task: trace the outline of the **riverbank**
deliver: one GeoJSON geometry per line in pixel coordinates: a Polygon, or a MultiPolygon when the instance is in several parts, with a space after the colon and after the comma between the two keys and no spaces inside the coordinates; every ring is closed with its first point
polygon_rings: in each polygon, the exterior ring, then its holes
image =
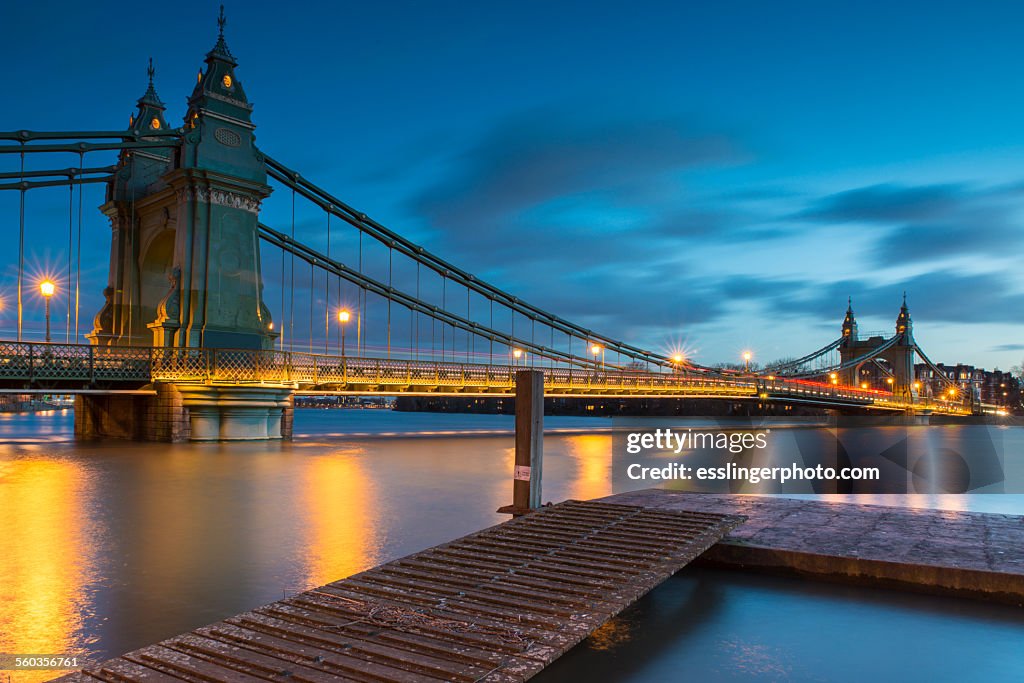
{"type": "Polygon", "coordinates": [[[1024,516],[893,507],[776,497],[676,493],[655,488],[606,496],[602,502],[663,510],[740,515],[747,521],[702,556],[699,562],[705,566],[767,573],[1001,602],[1018,606],[1024,605],[1024,516]]]}

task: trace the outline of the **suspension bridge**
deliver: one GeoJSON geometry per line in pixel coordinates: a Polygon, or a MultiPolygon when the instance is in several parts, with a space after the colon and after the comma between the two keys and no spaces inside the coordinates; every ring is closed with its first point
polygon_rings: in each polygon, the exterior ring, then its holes
{"type": "Polygon", "coordinates": [[[908,413],[972,414],[987,409],[952,385],[939,395],[924,395],[914,376],[915,356],[935,367],[915,341],[905,296],[893,333],[860,335],[851,305],[836,340],[799,358],[749,373],[713,368],[608,336],[550,313],[474,275],[386,227],[255,146],[252,112],[226,41],[222,13],[218,38],[198,73],[182,126],[169,126],[150,62],[148,86],[125,130],[40,132],[27,130],[0,133],[0,158],[16,160],[17,168],[0,173],[0,190],[16,195],[18,235],[16,258],[16,332],[0,343],[0,392],[76,393],[76,431],[159,439],[288,438],[295,393],[513,395],[519,369],[543,370],[545,396],[672,397],[794,403],[846,409],[908,413]],[[38,340],[25,310],[40,285],[26,271],[26,253],[54,245],[52,218],[34,216],[26,207],[27,195],[66,191],[67,261],[64,274],[47,273],[41,290],[46,306],[45,341],[38,340]],[[83,233],[85,194],[95,184],[106,191],[100,209],[112,227],[108,275],[101,306],[84,335],[83,301],[99,285],[82,279],[82,241],[101,237],[83,233]],[[60,288],[66,306],[63,344],[51,331],[50,298],[60,288]],[[288,205],[272,214],[263,205],[275,191],[288,205]],[[265,292],[264,273],[272,264],[279,289],[265,292]],[[872,387],[860,380],[866,367],[886,381],[872,387]]]}

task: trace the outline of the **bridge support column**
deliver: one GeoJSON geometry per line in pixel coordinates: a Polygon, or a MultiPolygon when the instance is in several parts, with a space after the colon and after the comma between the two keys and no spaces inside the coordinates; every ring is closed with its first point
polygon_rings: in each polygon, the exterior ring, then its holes
{"type": "Polygon", "coordinates": [[[110,438],[143,441],[176,442],[188,441],[190,437],[190,426],[188,410],[183,403],[183,397],[174,384],[159,382],[154,385],[157,395],[119,394],[95,394],[79,395],[75,397],[74,429],[77,438],[110,438]]]}
{"type": "Polygon", "coordinates": [[[75,396],[75,437],[84,439],[103,438],[165,442],[256,440],[291,439],[294,407],[293,389],[287,387],[258,385],[246,386],[186,385],[159,381],[154,386],[157,395],[125,394],[89,394],[75,396]]]}
{"type": "Polygon", "coordinates": [[[293,402],[293,390],[289,387],[258,385],[252,386],[192,385],[180,384],[178,388],[182,396],[182,403],[189,413],[190,441],[199,441],[277,440],[291,438],[293,402]]]}

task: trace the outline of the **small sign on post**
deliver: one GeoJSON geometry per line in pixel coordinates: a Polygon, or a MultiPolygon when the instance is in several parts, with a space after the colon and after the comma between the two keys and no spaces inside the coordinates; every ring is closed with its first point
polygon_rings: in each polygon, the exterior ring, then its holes
{"type": "Polygon", "coordinates": [[[540,370],[523,370],[516,372],[515,424],[515,465],[513,475],[513,504],[497,510],[519,516],[541,506],[541,490],[543,447],[544,375],[540,370]]]}

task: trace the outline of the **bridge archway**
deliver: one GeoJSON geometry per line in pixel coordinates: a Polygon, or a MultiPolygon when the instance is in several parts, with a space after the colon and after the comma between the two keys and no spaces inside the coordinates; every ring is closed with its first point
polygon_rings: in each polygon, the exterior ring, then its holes
{"type": "Polygon", "coordinates": [[[168,294],[172,287],[171,276],[174,262],[176,230],[167,228],[154,235],[145,248],[145,253],[141,260],[140,273],[140,323],[144,326],[154,321],[158,316],[157,308],[159,304],[168,294]]]}

